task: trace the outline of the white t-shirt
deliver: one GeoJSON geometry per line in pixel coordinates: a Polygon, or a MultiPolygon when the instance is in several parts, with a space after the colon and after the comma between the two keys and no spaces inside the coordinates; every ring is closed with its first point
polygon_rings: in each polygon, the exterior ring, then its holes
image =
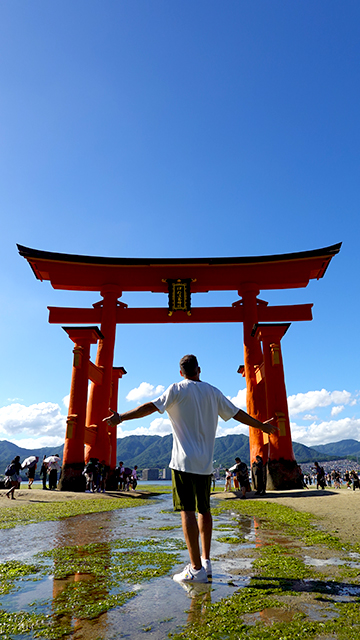
{"type": "Polygon", "coordinates": [[[181,382],[172,384],[160,397],[152,401],[161,414],[167,411],[173,430],[173,442],[172,455],[169,467],[176,470],[202,475],[210,475],[213,471],[213,454],[216,431],[219,416],[226,421],[233,417],[238,412],[238,408],[222,394],[220,390],[205,382],[185,379],[181,382]]]}

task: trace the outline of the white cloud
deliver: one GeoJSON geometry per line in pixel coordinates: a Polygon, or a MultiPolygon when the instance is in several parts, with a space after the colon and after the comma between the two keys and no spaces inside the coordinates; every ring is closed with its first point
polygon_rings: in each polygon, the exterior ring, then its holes
{"type": "Polygon", "coordinates": [[[344,405],[336,405],[338,406],[334,406],[331,410],[331,416],[335,416],[342,412],[344,409],[344,405]]]}
{"type": "Polygon", "coordinates": [[[16,403],[0,408],[0,436],[5,439],[9,439],[21,446],[26,446],[24,442],[44,442],[41,446],[45,446],[54,444],[58,445],[64,442],[66,421],[66,417],[62,415],[60,405],[48,402],[43,402],[27,406],[16,403]]]}
{"type": "Polygon", "coordinates": [[[291,426],[292,440],[303,444],[310,447],[319,444],[325,444],[339,441],[345,439],[351,439],[360,440],[360,419],[352,418],[343,418],[339,420],[324,421],[306,426],[299,425],[295,423],[291,422],[291,426]]]}
{"type": "Polygon", "coordinates": [[[120,427],[118,427],[117,434],[117,438],[122,438],[131,435],[157,435],[162,437],[171,433],[172,431],[171,427],[171,423],[169,419],[158,417],[160,418],[156,418],[151,422],[149,427],[140,426],[130,431],[128,430],[124,430],[120,427]]]}
{"type": "Polygon", "coordinates": [[[244,389],[240,389],[235,397],[232,397],[232,399],[229,395],[228,397],[235,406],[242,409],[246,409],[246,388],[244,389]]]}
{"type": "Polygon", "coordinates": [[[34,450],[45,447],[53,447],[54,449],[53,453],[57,453],[57,448],[62,446],[64,442],[64,437],[58,436],[44,436],[46,437],[34,438],[24,438],[20,440],[12,440],[16,445],[20,447],[25,449],[34,450]]]}
{"type": "Polygon", "coordinates": [[[317,419],[317,415],[307,414],[303,416],[303,419],[309,421],[315,421],[317,419]]]}
{"type": "Polygon", "coordinates": [[[325,407],[335,403],[336,405],[343,404],[349,404],[352,399],[350,391],[336,391],[330,392],[323,388],[322,390],[312,391],[305,393],[301,393],[294,395],[288,397],[289,415],[296,415],[303,412],[313,410],[318,407],[325,407]]]}
{"type": "Polygon", "coordinates": [[[140,401],[144,399],[153,397],[158,396],[163,393],[165,388],[161,384],[155,387],[149,383],[143,381],[138,387],[133,389],[127,394],[126,399],[129,402],[135,402],[140,403],[140,401]]]}

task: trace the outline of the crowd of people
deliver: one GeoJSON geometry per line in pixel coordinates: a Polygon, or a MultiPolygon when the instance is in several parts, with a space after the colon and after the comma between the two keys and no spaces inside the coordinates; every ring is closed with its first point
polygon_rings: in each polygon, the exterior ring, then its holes
{"type": "MultiPolygon", "coordinates": [[[[100,462],[97,458],[91,458],[85,466],[83,473],[86,480],[86,493],[93,492],[91,493],[100,492],[105,493],[106,487],[106,482],[109,474],[110,468],[104,461],[100,462]]],[[[137,471],[138,468],[136,464],[133,468],[125,467],[123,461],[120,461],[115,470],[115,482],[117,490],[126,491],[135,490],[137,485],[138,480],[137,471]]]]}
{"type": "MultiPolygon", "coordinates": [[[[28,489],[31,489],[35,478],[35,474],[39,461],[39,456],[30,456],[21,463],[20,456],[16,456],[5,469],[5,486],[6,490],[5,495],[10,499],[15,499],[15,490],[20,488],[21,483],[23,480],[21,473],[26,475],[28,483],[28,489]]],[[[98,458],[90,458],[83,471],[86,483],[85,488],[85,492],[92,493],[98,492],[105,493],[108,476],[111,468],[106,464],[104,460],[100,462],[98,458]]],[[[49,456],[43,455],[39,474],[43,490],[56,490],[58,482],[58,473],[61,469],[61,460],[58,454],[49,456]]],[[[132,468],[123,466],[125,465],[121,460],[115,471],[115,476],[116,488],[122,491],[126,491],[135,490],[138,482],[137,464],[132,468]]]]}
{"type": "Polygon", "coordinates": [[[322,466],[318,462],[314,462],[314,468],[309,472],[304,474],[304,484],[307,486],[316,485],[317,489],[325,489],[326,486],[338,489],[342,486],[345,486],[349,489],[355,490],[360,488],[360,483],[359,472],[354,469],[350,470],[347,469],[342,472],[340,470],[336,469],[326,472],[322,466]]]}
{"type": "Polygon", "coordinates": [[[129,467],[125,467],[123,461],[120,461],[115,471],[117,484],[119,490],[124,491],[128,491],[131,489],[135,490],[138,482],[138,478],[137,471],[138,468],[136,464],[132,469],[129,467]]]}
{"type": "Polygon", "coordinates": [[[85,466],[83,473],[85,477],[86,483],[85,493],[93,492],[91,493],[100,492],[105,493],[106,483],[110,469],[110,467],[106,464],[104,459],[100,463],[99,458],[91,457],[85,466]]]}

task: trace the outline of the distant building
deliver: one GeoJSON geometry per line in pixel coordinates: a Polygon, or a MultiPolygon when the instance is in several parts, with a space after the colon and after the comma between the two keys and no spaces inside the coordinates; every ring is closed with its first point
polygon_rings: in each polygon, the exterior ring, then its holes
{"type": "Polygon", "coordinates": [[[157,468],[151,468],[147,469],[143,469],[142,474],[142,480],[146,481],[149,480],[158,480],[159,478],[159,469],[157,468]]]}
{"type": "Polygon", "coordinates": [[[171,480],[171,469],[169,467],[162,469],[162,476],[161,476],[163,480],[171,480]]]}

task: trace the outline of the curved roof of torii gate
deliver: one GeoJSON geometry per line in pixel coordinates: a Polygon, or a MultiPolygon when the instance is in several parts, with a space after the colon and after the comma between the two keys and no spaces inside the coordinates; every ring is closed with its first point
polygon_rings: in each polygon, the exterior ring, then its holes
{"type": "Polygon", "coordinates": [[[249,257],[167,259],[98,257],[42,251],[18,245],[19,252],[29,263],[37,279],[42,280],[49,280],[54,289],[100,291],[105,284],[118,285],[122,291],[147,291],[168,293],[167,279],[192,279],[191,293],[219,290],[239,290],[244,283],[256,283],[260,290],[306,287],[310,279],[319,279],[323,276],[333,256],[340,252],[341,242],[321,249],[294,253],[249,257]]]}

